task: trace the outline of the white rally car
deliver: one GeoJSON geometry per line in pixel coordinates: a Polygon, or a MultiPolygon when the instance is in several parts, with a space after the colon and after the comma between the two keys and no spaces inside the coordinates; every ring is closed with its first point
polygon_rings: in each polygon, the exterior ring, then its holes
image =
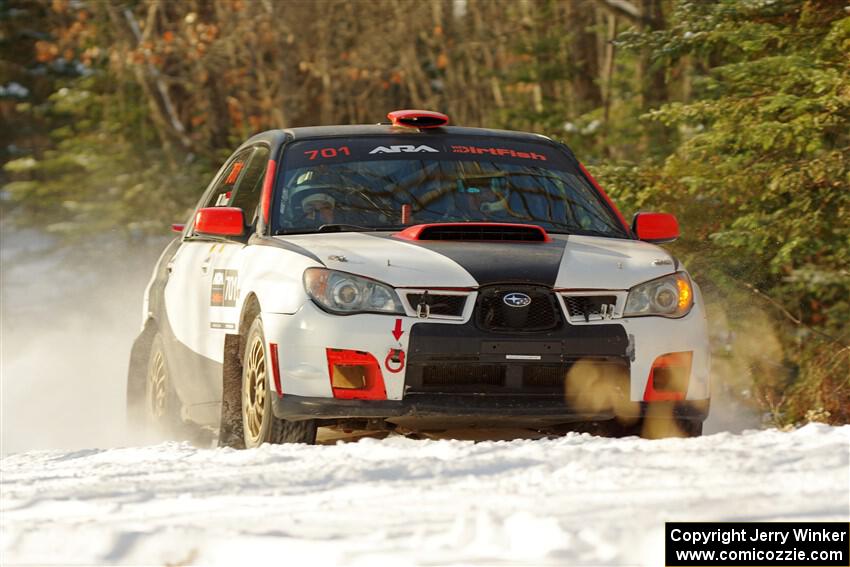
{"type": "Polygon", "coordinates": [[[699,289],[675,257],[656,245],[678,237],[677,220],[666,213],[638,213],[630,225],[566,146],[537,134],[447,126],[447,116],[429,111],[395,111],[387,124],[298,128],[264,132],[248,140],[228,159],[203,194],[191,219],[162,254],[145,295],[143,329],[132,349],[128,387],[130,414],[162,423],[191,422],[219,430],[220,444],[253,447],[265,442],[315,442],[317,427],[424,432],[462,427],[521,428],[553,433],[590,427],[607,434],[700,435],[709,404],[709,353],[705,311],[699,289]]]}

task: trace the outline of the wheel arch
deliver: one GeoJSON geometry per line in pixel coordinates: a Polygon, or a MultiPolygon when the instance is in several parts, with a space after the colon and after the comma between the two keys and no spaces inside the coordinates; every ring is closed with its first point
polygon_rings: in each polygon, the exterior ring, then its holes
{"type": "Polygon", "coordinates": [[[258,297],[255,292],[251,292],[245,297],[239,319],[238,331],[239,337],[245,337],[254,319],[261,311],[261,305],[258,297]]]}

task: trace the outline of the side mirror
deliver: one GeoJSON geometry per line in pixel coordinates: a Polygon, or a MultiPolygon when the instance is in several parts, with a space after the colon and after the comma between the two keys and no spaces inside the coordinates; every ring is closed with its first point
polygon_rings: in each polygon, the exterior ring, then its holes
{"type": "Polygon", "coordinates": [[[680,235],[680,231],[678,222],[674,215],[663,213],[638,213],[633,217],[632,229],[639,239],[651,243],[665,243],[675,241],[680,235]]]}
{"type": "Polygon", "coordinates": [[[198,210],[195,217],[194,227],[194,231],[200,234],[220,236],[240,236],[244,234],[244,215],[242,209],[234,207],[207,207],[198,210]]]}

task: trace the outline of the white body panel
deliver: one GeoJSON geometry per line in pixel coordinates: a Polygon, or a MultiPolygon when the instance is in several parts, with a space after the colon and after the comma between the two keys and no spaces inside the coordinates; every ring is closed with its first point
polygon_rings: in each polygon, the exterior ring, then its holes
{"type": "Polygon", "coordinates": [[[303,271],[309,267],[322,266],[319,262],[300,254],[270,246],[249,246],[243,251],[235,265],[239,272],[240,284],[239,311],[250,293],[255,293],[264,312],[272,313],[293,314],[301,308],[307,298],[303,285],[303,271]]]}
{"type": "Polygon", "coordinates": [[[212,313],[210,305],[210,291],[212,284],[212,274],[211,263],[215,248],[223,245],[200,241],[184,241],[169,263],[170,275],[164,291],[166,312],[169,324],[177,340],[194,352],[220,362],[222,359],[221,348],[217,354],[215,336],[209,332],[212,313]]]}
{"type": "Polygon", "coordinates": [[[478,282],[456,262],[438,253],[400,239],[392,238],[383,238],[357,233],[341,233],[330,235],[313,235],[293,236],[286,239],[312,251],[331,268],[366,276],[399,287],[476,287],[478,282]],[[335,261],[332,257],[345,257],[345,262],[335,261]]]}
{"type": "Polygon", "coordinates": [[[657,246],[639,241],[574,235],[569,237],[558,275],[555,284],[555,288],[576,289],[626,290],[640,283],[674,272],[672,257],[665,251],[657,246]]]}
{"type": "MultiPolygon", "coordinates": [[[[267,341],[278,344],[283,394],[332,398],[326,348],[366,351],[380,363],[388,399],[402,399],[405,371],[390,372],[384,363],[391,349],[407,351],[411,328],[423,320],[410,316],[367,314],[340,316],[323,312],[307,297],[302,281],[304,269],[322,265],[310,252],[330,268],[370,277],[398,287],[478,287],[474,278],[458,263],[436,252],[402,240],[352,233],[289,236],[286,240],[309,251],[304,253],[274,246],[192,242],[184,242],[173,259],[173,269],[165,291],[166,311],[176,339],[192,351],[219,364],[223,362],[224,335],[238,333],[240,319],[247,297],[256,296],[261,306],[267,341]],[[232,305],[210,305],[214,273],[220,269],[238,273],[238,285],[232,305]],[[396,319],[401,319],[403,335],[397,341],[392,333],[396,319]]],[[[689,314],[679,320],[656,317],[620,318],[625,293],[630,287],[674,271],[674,261],[662,248],[642,242],[581,236],[569,236],[554,286],[561,289],[620,290],[616,319],[579,324],[621,324],[634,343],[634,357],[631,363],[631,400],[642,400],[651,365],[657,357],[670,352],[693,351],[693,364],[687,399],[706,399],[710,396],[708,339],[702,297],[695,286],[695,305],[689,314]]],[[[474,292],[461,321],[427,319],[428,323],[455,325],[465,323],[472,315],[474,292]]],[[[217,400],[192,400],[196,403],[209,403],[217,400]]]]}

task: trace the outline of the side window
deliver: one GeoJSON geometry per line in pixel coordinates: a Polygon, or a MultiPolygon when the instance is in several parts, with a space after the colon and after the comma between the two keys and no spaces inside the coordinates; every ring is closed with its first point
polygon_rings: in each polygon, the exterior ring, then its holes
{"type": "Polygon", "coordinates": [[[234,192],[241,177],[244,177],[246,166],[254,150],[252,147],[239,153],[232,159],[223,176],[219,180],[202,207],[211,207],[228,206],[233,196],[234,192]]]}
{"type": "Polygon", "coordinates": [[[229,206],[241,208],[244,213],[247,224],[253,225],[256,218],[261,193],[270,153],[269,147],[257,146],[237,184],[229,201],[229,206]]]}

